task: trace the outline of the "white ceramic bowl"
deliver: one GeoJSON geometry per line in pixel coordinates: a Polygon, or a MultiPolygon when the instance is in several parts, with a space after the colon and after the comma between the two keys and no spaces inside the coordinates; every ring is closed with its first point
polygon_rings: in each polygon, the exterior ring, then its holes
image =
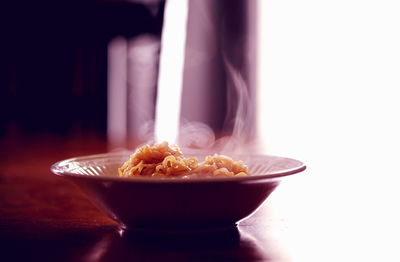
{"type": "Polygon", "coordinates": [[[55,163],[51,168],[51,172],[69,179],[77,185],[99,209],[116,221],[125,229],[135,229],[155,231],[182,231],[211,230],[221,228],[230,227],[253,213],[263,203],[284,177],[301,172],[307,167],[301,162],[293,159],[264,155],[229,156],[236,160],[242,160],[249,166],[249,176],[182,179],[160,178],[122,178],[118,176],[118,169],[129,157],[132,152],[118,152],[72,158],[55,163]]]}

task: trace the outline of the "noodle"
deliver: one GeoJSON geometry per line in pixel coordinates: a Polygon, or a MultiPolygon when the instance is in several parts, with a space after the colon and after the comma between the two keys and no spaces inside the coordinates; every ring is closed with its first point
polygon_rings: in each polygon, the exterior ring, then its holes
{"type": "Polygon", "coordinates": [[[198,159],[193,157],[185,158],[179,148],[175,145],[170,145],[166,142],[152,145],[154,146],[145,145],[137,149],[130,157],[118,170],[121,177],[182,177],[187,178],[191,176],[195,176],[199,177],[203,176],[244,176],[248,174],[248,167],[241,161],[234,161],[229,157],[222,155],[211,155],[206,157],[204,161],[199,163],[198,159]]]}

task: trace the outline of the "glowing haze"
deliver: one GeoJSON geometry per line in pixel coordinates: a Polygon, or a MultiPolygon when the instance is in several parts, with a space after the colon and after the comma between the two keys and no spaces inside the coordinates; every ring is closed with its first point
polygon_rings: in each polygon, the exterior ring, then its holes
{"type": "Polygon", "coordinates": [[[184,61],[188,7],[188,0],[168,0],[165,7],[162,37],[162,43],[160,59],[158,86],[156,107],[155,130],[155,141],[168,141],[172,143],[176,143],[178,134],[180,118],[180,109],[183,79],[184,61]]]}
{"type": "Polygon", "coordinates": [[[188,1],[174,0],[166,1],[164,16],[164,22],[162,35],[159,72],[157,96],[155,122],[155,142],[167,141],[171,143],[178,143],[183,150],[192,152],[205,151],[239,153],[248,149],[249,144],[252,148],[249,141],[254,138],[249,138],[248,132],[249,128],[248,121],[253,118],[249,115],[253,113],[248,106],[251,104],[248,87],[239,69],[234,66],[226,55],[222,49],[223,63],[225,68],[227,83],[234,94],[228,94],[228,106],[233,115],[229,115],[230,119],[226,119],[226,124],[232,127],[231,133],[217,140],[213,131],[207,124],[200,122],[190,122],[180,119],[181,113],[181,105],[184,70],[185,46],[187,34],[187,28],[188,10],[189,6],[188,1]]]}

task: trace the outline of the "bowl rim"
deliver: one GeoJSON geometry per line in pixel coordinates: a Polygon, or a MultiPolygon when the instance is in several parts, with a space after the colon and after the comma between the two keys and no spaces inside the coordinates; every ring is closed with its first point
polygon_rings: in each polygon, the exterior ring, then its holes
{"type": "MultiPolygon", "coordinates": [[[[113,152],[79,156],[58,161],[51,165],[50,170],[53,173],[58,176],[85,179],[97,181],[112,182],[142,183],[171,184],[203,183],[242,182],[254,182],[263,180],[276,180],[280,178],[293,175],[304,171],[307,167],[303,162],[296,159],[266,154],[254,154],[246,155],[246,157],[270,157],[285,160],[293,161],[298,164],[296,167],[279,170],[260,175],[255,175],[235,177],[216,177],[194,178],[183,179],[181,178],[166,178],[144,177],[124,177],[114,176],[116,177],[108,176],[91,176],[79,174],[68,171],[62,169],[62,167],[69,163],[85,160],[89,160],[98,158],[123,156],[132,154],[134,152],[128,151],[119,151],[113,152]]],[[[240,157],[240,155],[236,155],[235,156],[240,157]]]]}

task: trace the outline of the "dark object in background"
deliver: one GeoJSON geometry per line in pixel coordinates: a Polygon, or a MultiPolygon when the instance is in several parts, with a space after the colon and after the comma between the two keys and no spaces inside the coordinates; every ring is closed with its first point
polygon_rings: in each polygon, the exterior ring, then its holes
{"type": "Polygon", "coordinates": [[[12,125],[25,134],[46,132],[64,135],[74,132],[83,133],[95,131],[105,135],[106,129],[107,101],[107,46],[109,41],[116,36],[131,37],[145,33],[161,36],[164,3],[159,4],[157,13],[151,12],[149,8],[141,4],[136,3],[93,1],[95,0],[75,1],[35,1],[26,3],[11,1],[0,3],[0,137],[4,137],[12,125]]]}

